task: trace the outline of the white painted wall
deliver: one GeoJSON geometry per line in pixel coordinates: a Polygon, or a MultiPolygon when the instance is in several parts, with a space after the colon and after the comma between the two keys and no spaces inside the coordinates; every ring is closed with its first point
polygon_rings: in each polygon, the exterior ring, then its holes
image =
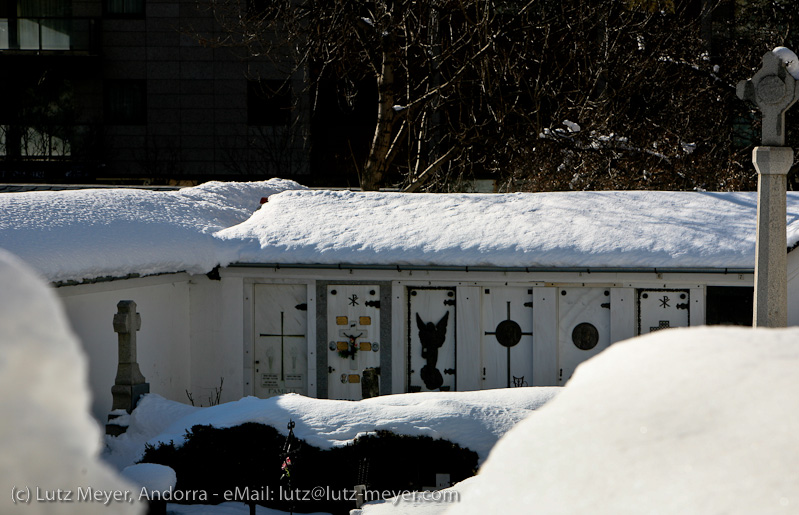
{"type": "Polygon", "coordinates": [[[244,360],[244,295],[243,282],[240,277],[227,277],[223,276],[221,280],[211,280],[204,276],[192,276],[190,287],[191,327],[190,331],[191,341],[190,363],[192,372],[189,390],[192,394],[196,405],[209,406],[209,397],[214,397],[215,390],[223,379],[221,402],[227,402],[240,399],[245,393],[243,380],[244,360]]]}
{"type": "Polygon", "coordinates": [[[89,383],[93,395],[92,414],[103,424],[112,405],[111,388],[114,384],[118,360],[117,335],[113,330],[113,318],[120,300],[134,300],[142,320],[141,330],[137,334],[137,355],[141,370],[150,386],[150,391],[176,401],[187,402],[185,391],[190,386],[189,335],[189,276],[185,274],[172,275],[57,288],[56,292],[61,298],[71,325],[81,341],[89,359],[89,383]]]}

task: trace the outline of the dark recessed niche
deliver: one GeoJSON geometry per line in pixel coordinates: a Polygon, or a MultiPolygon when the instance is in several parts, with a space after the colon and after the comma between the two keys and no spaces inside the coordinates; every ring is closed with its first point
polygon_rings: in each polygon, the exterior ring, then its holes
{"type": "Polygon", "coordinates": [[[754,292],[753,287],[736,287],[708,286],[706,290],[706,325],[730,325],[751,326],[753,319],[753,300],[754,292]]]}
{"type": "Polygon", "coordinates": [[[596,327],[592,324],[584,322],[577,325],[572,332],[572,341],[577,348],[581,350],[591,350],[598,344],[599,338],[599,333],[596,327]]]}

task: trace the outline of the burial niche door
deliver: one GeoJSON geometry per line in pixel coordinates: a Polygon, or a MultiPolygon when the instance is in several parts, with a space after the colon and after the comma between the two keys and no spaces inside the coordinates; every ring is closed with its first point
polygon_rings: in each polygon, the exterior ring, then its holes
{"type": "Polygon", "coordinates": [[[579,364],[597,354],[610,345],[610,290],[606,288],[575,287],[558,289],[559,332],[558,357],[558,384],[563,385],[568,381],[579,364]]]}
{"type": "Polygon", "coordinates": [[[452,391],[456,390],[455,307],[455,288],[432,288],[408,287],[408,323],[409,333],[408,378],[409,392],[425,391],[452,391]]]}
{"type": "Polygon", "coordinates": [[[286,393],[299,393],[307,396],[307,308],[306,285],[278,285],[254,284],[254,350],[253,354],[254,388],[254,395],[263,398],[286,393]]]}
{"type": "Polygon", "coordinates": [[[690,301],[690,289],[639,289],[638,294],[638,334],[644,334],[674,327],[686,327],[690,325],[689,313],[690,301]]]}
{"type": "MultiPolygon", "coordinates": [[[[328,371],[328,397],[332,399],[359,400],[363,398],[362,391],[365,369],[373,369],[379,372],[380,360],[380,290],[378,285],[329,285],[327,289],[328,371]]],[[[379,376],[371,373],[367,376],[373,381],[379,381],[379,376]]]]}
{"type": "Polygon", "coordinates": [[[484,287],[482,295],[481,364],[482,389],[528,386],[533,385],[533,290],[522,287],[484,287]]]}

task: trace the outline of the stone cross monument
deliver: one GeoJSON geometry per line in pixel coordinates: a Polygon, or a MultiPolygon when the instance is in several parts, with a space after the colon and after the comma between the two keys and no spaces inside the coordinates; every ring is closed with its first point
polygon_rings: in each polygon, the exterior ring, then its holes
{"type": "Polygon", "coordinates": [[[756,104],[762,113],[762,145],[753,149],[753,163],[758,173],[757,235],[755,269],[755,292],[753,322],[754,327],[785,327],[787,323],[787,264],[786,207],[787,174],[793,162],[793,150],[785,145],[785,111],[799,99],[799,90],[795,79],[788,73],[785,65],[776,54],[769,52],[763,56],[761,69],[749,80],[741,81],[737,87],[737,96],[756,104]]]}
{"type": "MultiPolygon", "coordinates": [[[[117,303],[118,313],[114,315],[113,324],[114,330],[118,335],[118,368],[114,386],[112,386],[112,393],[113,399],[112,410],[123,409],[129,413],[133,410],[142,394],[149,393],[149,386],[141,372],[137,362],[136,339],[136,333],[141,327],[141,316],[136,311],[136,302],[128,300],[124,300],[117,303]]],[[[120,426],[107,425],[107,434],[120,426]]],[[[115,419],[116,415],[109,415],[109,421],[115,419]]],[[[119,432],[125,431],[122,428],[119,432]]]]}

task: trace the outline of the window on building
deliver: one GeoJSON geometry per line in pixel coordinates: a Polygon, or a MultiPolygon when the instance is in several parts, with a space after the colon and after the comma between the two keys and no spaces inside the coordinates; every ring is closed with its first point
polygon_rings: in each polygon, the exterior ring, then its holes
{"type": "Polygon", "coordinates": [[[247,104],[248,124],[253,125],[278,126],[287,126],[291,123],[292,101],[291,85],[281,80],[248,80],[247,104]]]}
{"type": "Polygon", "coordinates": [[[146,96],[146,80],[111,80],[105,82],[104,90],[105,102],[105,117],[106,123],[114,125],[141,125],[147,123],[146,96]]]}
{"type": "Polygon", "coordinates": [[[104,5],[104,12],[107,17],[143,17],[145,7],[144,0],[105,0],[104,5]]]}

